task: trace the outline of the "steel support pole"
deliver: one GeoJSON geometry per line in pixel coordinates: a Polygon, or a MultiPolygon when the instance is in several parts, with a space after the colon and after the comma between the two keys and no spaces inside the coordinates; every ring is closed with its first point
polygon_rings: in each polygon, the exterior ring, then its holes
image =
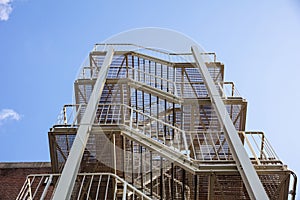
{"type": "Polygon", "coordinates": [[[254,168],[240,139],[237,131],[234,126],[232,121],[227,111],[223,101],[218,91],[217,90],[216,85],[210,75],[205,63],[201,57],[199,50],[195,45],[191,48],[195,62],[202,75],[205,84],[211,99],[212,103],[215,107],[218,118],[224,130],[225,137],[228,142],[231,151],[239,172],[240,173],[249,195],[252,200],[265,200],[269,199],[259,178],[254,168]]]}
{"type": "Polygon", "coordinates": [[[77,132],[76,137],[74,141],[60,178],[53,196],[53,200],[69,200],[71,196],[82,158],[89,136],[95,116],[97,110],[97,106],[102,93],[106,78],[108,70],[113,58],[114,51],[112,47],[109,47],[99,73],[91,95],[77,132]]]}

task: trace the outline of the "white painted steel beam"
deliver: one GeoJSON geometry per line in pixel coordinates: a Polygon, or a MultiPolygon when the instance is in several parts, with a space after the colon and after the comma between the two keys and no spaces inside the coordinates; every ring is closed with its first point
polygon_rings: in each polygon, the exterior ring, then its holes
{"type": "Polygon", "coordinates": [[[201,73],[212,102],[212,103],[215,108],[220,122],[223,127],[226,139],[228,142],[239,172],[240,173],[249,195],[252,200],[265,200],[269,199],[259,178],[251,162],[238,134],[228,113],[221,97],[211,76],[210,75],[205,63],[201,57],[201,54],[196,46],[192,46],[191,49],[197,66],[201,73]]]}
{"type": "Polygon", "coordinates": [[[114,52],[113,48],[109,47],[102,65],[100,70],[98,76],[84,114],[77,132],[76,137],[72,146],[70,153],[66,162],[53,197],[53,200],[69,200],[71,196],[80,165],[82,158],[89,136],[95,116],[97,110],[97,106],[102,93],[106,78],[108,70],[113,58],[114,52]]]}

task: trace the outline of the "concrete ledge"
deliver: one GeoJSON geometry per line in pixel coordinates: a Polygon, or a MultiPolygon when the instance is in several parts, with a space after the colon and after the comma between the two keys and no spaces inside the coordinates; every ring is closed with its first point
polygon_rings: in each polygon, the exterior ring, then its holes
{"type": "Polygon", "coordinates": [[[0,169],[4,169],[17,168],[42,168],[51,167],[51,163],[49,162],[0,162],[0,169]]]}

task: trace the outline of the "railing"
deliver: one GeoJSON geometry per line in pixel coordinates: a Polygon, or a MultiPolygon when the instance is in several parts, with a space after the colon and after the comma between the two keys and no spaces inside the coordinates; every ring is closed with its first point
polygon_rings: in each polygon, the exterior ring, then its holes
{"type": "Polygon", "coordinates": [[[200,161],[224,161],[233,160],[232,156],[227,143],[225,136],[223,132],[209,131],[201,132],[203,131],[188,131],[190,132],[186,132],[188,140],[189,148],[193,159],[200,161]]]}
{"type": "Polygon", "coordinates": [[[241,97],[241,96],[233,82],[219,82],[217,86],[217,89],[222,93],[220,94],[223,98],[232,97],[241,97]]]}
{"type": "MultiPolygon", "coordinates": [[[[156,118],[124,104],[98,104],[98,108],[96,114],[95,120],[95,124],[106,125],[126,125],[133,129],[134,129],[154,140],[166,145],[179,152],[184,152],[182,153],[187,154],[188,150],[188,146],[185,134],[183,130],[164,121],[156,118]]],[[[78,118],[81,116],[82,110],[86,107],[83,105],[78,105],[70,105],[64,106],[62,114],[59,118],[59,125],[70,125],[68,126],[80,125],[78,118]],[[72,109],[77,108],[77,112],[73,112],[72,109]],[[69,116],[68,113],[72,113],[69,116]]]]}
{"type": "MultiPolygon", "coordinates": [[[[145,72],[141,70],[129,67],[130,71],[129,78],[125,78],[128,82],[132,81],[142,85],[147,85],[154,88],[167,92],[179,98],[193,98],[208,97],[207,89],[203,82],[187,82],[173,81],[169,79],[163,78],[157,75],[145,72]]],[[[241,97],[241,96],[233,82],[217,82],[216,85],[217,88],[223,98],[237,97],[241,97]]],[[[80,77],[86,79],[90,79],[89,75],[88,77],[80,77]]],[[[94,73],[98,71],[95,69],[94,73]]],[[[96,76],[97,74],[92,75],[96,76]]]]}
{"type": "MultiPolygon", "coordinates": [[[[80,112],[84,111],[86,104],[66,104],[68,105],[64,105],[62,110],[58,116],[56,124],[70,124],[74,126],[78,121],[80,118],[80,112]],[[76,108],[76,111],[73,109],[76,108]]],[[[176,96],[178,96],[176,85],[177,84],[182,84],[184,83],[176,82],[176,83],[172,81],[153,75],[147,73],[140,70],[135,69],[135,79],[139,79],[137,77],[143,76],[147,77],[144,79],[147,80],[154,79],[156,81],[145,81],[152,87],[154,83],[156,88],[160,86],[160,85],[164,87],[167,85],[166,91],[176,96]],[[144,75],[140,75],[141,72],[144,75]]],[[[223,83],[218,83],[217,87],[219,88],[220,92],[224,98],[231,97],[240,97],[240,96],[233,83],[231,82],[225,82],[223,83]]],[[[199,84],[204,86],[202,87],[205,87],[203,82],[193,82],[193,84],[199,84]]],[[[206,88],[204,88],[203,91],[206,91],[206,88]]],[[[206,95],[201,95],[204,96],[208,96],[206,95]]],[[[105,105],[109,105],[111,104],[107,104],[105,105]]]]}
{"type": "MultiPolygon", "coordinates": [[[[157,198],[161,197],[159,195],[160,187],[168,187],[164,194],[163,195],[163,199],[169,199],[166,197],[171,197],[172,195],[172,190],[171,188],[173,184],[173,187],[175,199],[182,199],[184,195],[184,197],[184,199],[188,200],[191,199],[191,188],[187,185],[185,185],[183,184],[182,181],[172,177],[170,174],[166,173],[163,174],[164,181],[164,185],[161,185],[159,178],[160,179],[161,178],[160,174],[154,175],[151,181],[150,179],[149,182],[152,181],[152,184],[153,196],[157,198]],[[184,193],[183,195],[183,193],[182,189],[184,185],[185,188],[184,193]]],[[[149,185],[148,188],[146,183],[144,189],[148,193],[151,189],[149,185]]]]}
{"type": "Polygon", "coordinates": [[[100,69],[99,67],[95,66],[85,66],[81,68],[81,71],[79,75],[78,74],[78,79],[96,79],[99,71],[100,69]]]}
{"type": "MultiPolygon", "coordinates": [[[[99,71],[99,67],[103,61],[104,57],[101,53],[107,51],[108,46],[113,46],[115,51],[124,52],[131,52],[141,56],[145,55],[147,57],[151,58],[155,58],[166,63],[170,63],[167,65],[174,63],[195,63],[192,53],[172,53],[158,49],[148,48],[132,44],[96,44],[93,50],[90,55],[82,64],[82,66],[78,75],[78,79],[89,79],[96,78],[97,74],[99,71]],[[98,52],[97,53],[93,55],[94,52],[98,52]]],[[[216,54],[211,52],[201,52],[201,54],[206,61],[207,62],[216,62],[216,54]]],[[[123,63],[118,61],[118,59],[114,59],[115,63],[112,65],[116,68],[120,68],[123,63]],[[115,64],[117,63],[121,64],[118,66],[115,64]]]]}
{"type": "MultiPolygon", "coordinates": [[[[233,159],[232,154],[229,148],[227,141],[223,132],[209,131],[201,132],[203,131],[189,131],[184,133],[186,133],[187,141],[192,158],[199,161],[232,161],[233,159]]],[[[240,137],[248,154],[250,158],[254,163],[259,165],[264,164],[282,164],[275,152],[266,138],[263,132],[239,132],[240,137]]]]}
{"type": "MultiPolygon", "coordinates": [[[[159,49],[150,48],[137,45],[133,44],[122,44],[114,43],[116,44],[109,43],[107,44],[95,44],[93,51],[106,51],[106,50],[109,46],[113,46],[114,50],[117,51],[134,52],[139,53],[158,58],[164,60],[168,62],[184,63],[188,63],[195,62],[192,53],[174,53],[159,49]]],[[[212,52],[201,52],[201,55],[204,55],[206,61],[212,61],[216,62],[216,54],[212,52]]]]}
{"type": "Polygon", "coordinates": [[[254,160],[258,165],[263,164],[282,164],[270,143],[265,136],[263,132],[239,132],[240,136],[242,136],[244,144],[244,146],[249,155],[250,159],[254,160]]]}
{"type": "MultiPolygon", "coordinates": [[[[121,198],[122,200],[131,199],[146,200],[150,200],[150,198],[133,186],[118,176],[114,174],[108,173],[80,173],[77,177],[75,185],[72,192],[72,197],[79,199],[112,199],[116,200],[121,198]]],[[[24,184],[16,199],[17,200],[23,200],[46,199],[51,199],[55,189],[55,184],[60,177],[60,174],[35,174],[28,176],[24,184]]]]}
{"type": "MultiPolygon", "coordinates": [[[[233,160],[227,141],[223,132],[213,131],[185,131],[179,128],[175,123],[174,127],[171,122],[166,121],[158,115],[157,117],[143,112],[139,110],[124,104],[116,104],[98,104],[95,120],[95,124],[104,125],[124,125],[150,138],[190,157],[195,160],[202,161],[231,161],[233,160]]],[[[251,160],[258,165],[267,164],[282,164],[271,145],[266,138],[263,132],[239,132],[240,137],[251,160]]],[[[61,116],[59,117],[58,124],[65,125],[73,127],[74,126],[80,125],[80,118],[85,109],[85,105],[74,104],[64,106],[61,116]]]]}
{"type": "Polygon", "coordinates": [[[144,70],[136,69],[137,68],[128,67],[128,69],[130,69],[132,74],[130,74],[131,78],[135,81],[137,81],[141,83],[146,84],[154,88],[157,88],[170,93],[174,95],[178,96],[175,82],[169,79],[164,78],[158,75],[156,75],[152,73],[145,72],[144,70]]]}
{"type": "Polygon", "coordinates": [[[56,124],[59,125],[69,125],[74,126],[79,124],[81,115],[82,115],[86,107],[86,104],[66,104],[68,105],[64,105],[59,115],[58,115],[56,124]]]}
{"type": "Polygon", "coordinates": [[[170,147],[176,151],[183,152],[181,153],[186,154],[189,159],[188,146],[185,132],[181,129],[155,117],[142,112],[131,107],[123,104],[124,108],[124,113],[125,119],[130,119],[129,122],[124,124],[136,130],[140,133],[169,147],[170,147]]]}
{"type": "MultiPolygon", "coordinates": [[[[124,199],[150,200],[151,198],[145,194],[145,193],[149,193],[150,188],[146,187],[144,189],[144,193],[121,178],[115,174],[107,173],[82,173],[78,174],[74,188],[72,192],[72,197],[75,199],[112,199],[116,200],[119,199],[126,200],[124,199]]],[[[17,200],[51,199],[53,194],[55,190],[55,185],[60,177],[60,174],[35,174],[27,176],[27,177],[16,199],[17,200]]],[[[171,185],[170,181],[174,181],[175,193],[176,195],[180,195],[182,199],[182,182],[178,180],[173,180],[169,174],[164,173],[164,177],[167,184],[165,187],[170,187],[171,185]]],[[[297,178],[294,173],[290,171],[290,186],[289,199],[295,200],[297,178]]],[[[155,199],[155,198],[160,199],[159,192],[159,183],[160,185],[159,179],[154,177],[157,182],[153,181],[153,194],[152,198],[155,199]],[[154,190],[157,189],[158,191],[154,190]]],[[[185,199],[189,199],[191,191],[189,187],[185,184],[185,199]]],[[[278,191],[281,188],[277,188],[278,191]]],[[[170,193],[171,189],[168,190],[170,193]]]]}

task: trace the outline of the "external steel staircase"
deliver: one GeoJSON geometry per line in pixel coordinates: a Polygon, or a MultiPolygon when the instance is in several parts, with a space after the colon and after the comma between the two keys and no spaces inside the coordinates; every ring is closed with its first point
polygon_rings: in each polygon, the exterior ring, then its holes
{"type": "Polygon", "coordinates": [[[89,56],[74,84],[75,96],[75,103],[64,106],[58,122],[49,130],[49,140],[53,175],[33,175],[28,177],[18,199],[34,198],[57,199],[227,199],[280,199],[295,198],[296,177],[279,159],[262,132],[245,132],[247,101],[236,94],[233,82],[224,82],[224,65],[216,60],[215,54],[198,51],[196,47],[192,47],[191,52],[176,54],[129,44],[97,44],[89,56]],[[227,86],[231,87],[229,94],[224,90],[227,86]],[[213,60],[207,60],[208,56],[213,56],[213,60]],[[36,184],[37,176],[41,181],[36,184]]]}

